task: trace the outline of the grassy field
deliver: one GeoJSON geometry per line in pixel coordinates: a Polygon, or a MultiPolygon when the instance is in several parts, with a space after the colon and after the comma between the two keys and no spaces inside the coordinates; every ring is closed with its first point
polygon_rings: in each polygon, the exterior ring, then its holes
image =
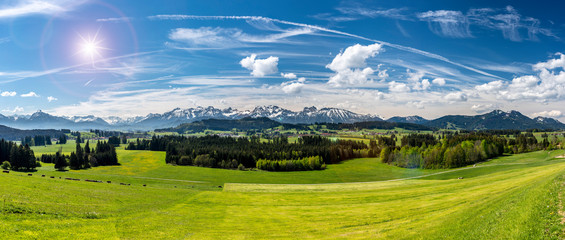
{"type": "Polygon", "coordinates": [[[165,165],[163,152],[118,150],[121,166],[100,167],[87,170],[58,172],[48,163],[29,176],[25,173],[12,172],[0,175],[0,194],[1,200],[0,233],[3,239],[281,239],[564,239],[561,206],[565,172],[565,159],[556,158],[565,151],[537,152],[504,157],[470,167],[448,170],[422,170],[397,168],[379,163],[378,159],[357,159],[334,165],[323,171],[278,173],[258,171],[244,171],[165,165]],[[112,181],[112,184],[84,182],[84,179],[112,181]],[[68,176],[82,181],[64,180],[68,176]]]}

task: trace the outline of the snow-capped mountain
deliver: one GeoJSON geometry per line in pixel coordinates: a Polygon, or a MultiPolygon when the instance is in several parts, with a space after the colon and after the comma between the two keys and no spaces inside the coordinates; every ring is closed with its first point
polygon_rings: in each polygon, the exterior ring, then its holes
{"type": "MultiPolygon", "coordinates": [[[[338,108],[326,108],[306,107],[300,111],[293,111],[272,105],[256,107],[252,110],[239,110],[231,108],[220,109],[209,106],[183,109],[177,108],[161,114],[154,113],[143,116],[125,118],[115,117],[108,117],[102,118],[94,116],[55,116],[39,111],[31,115],[5,116],[0,114],[0,125],[23,129],[61,129],[82,130],[96,129],[105,130],[151,130],[159,128],[175,127],[181,124],[210,119],[241,119],[247,117],[257,118],[264,117],[283,123],[302,123],[306,124],[319,123],[348,123],[368,121],[382,121],[378,115],[365,115],[338,108]]],[[[473,116],[446,116],[430,121],[417,116],[399,117],[390,118],[386,121],[416,123],[441,128],[447,128],[454,127],[464,129],[528,129],[532,128],[547,129],[565,129],[565,124],[551,118],[538,117],[533,119],[527,117],[516,111],[507,112],[496,110],[486,114],[473,116]]]]}

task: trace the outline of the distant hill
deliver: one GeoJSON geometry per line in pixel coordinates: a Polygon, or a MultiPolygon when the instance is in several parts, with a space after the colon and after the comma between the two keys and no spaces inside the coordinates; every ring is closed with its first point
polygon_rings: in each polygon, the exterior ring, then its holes
{"type": "MultiPolygon", "coordinates": [[[[176,127],[160,129],[154,130],[160,132],[173,132],[184,133],[188,131],[199,132],[206,130],[229,131],[233,129],[237,129],[241,131],[270,129],[282,126],[286,129],[310,130],[307,124],[291,124],[278,122],[265,117],[255,118],[248,117],[236,120],[216,119],[210,119],[189,123],[182,124],[176,127]]],[[[409,130],[420,130],[424,131],[429,130],[435,130],[431,127],[409,123],[397,123],[382,121],[370,121],[368,122],[346,123],[320,123],[327,126],[328,129],[336,130],[347,129],[388,129],[401,128],[409,130]]]]}
{"type": "Polygon", "coordinates": [[[188,131],[199,132],[206,130],[226,131],[230,131],[236,129],[240,131],[259,130],[274,128],[282,126],[286,129],[291,129],[308,130],[305,125],[291,124],[286,124],[275,121],[265,117],[255,118],[248,117],[240,119],[233,120],[225,119],[208,119],[195,122],[182,124],[176,127],[171,128],[157,129],[154,131],[163,132],[173,132],[184,133],[188,131]]]}
{"type": "Polygon", "coordinates": [[[392,117],[386,120],[388,122],[409,123],[420,124],[424,124],[430,121],[419,116],[415,115],[416,116],[399,117],[399,116],[392,117]]]}
{"type": "Polygon", "coordinates": [[[20,140],[24,137],[29,136],[39,136],[37,135],[49,136],[57,138],[64,134],[62,131],[58,130],[48,129],[50,130],[23,130],[12,128],[2,125],[0,125],[0,139],[4,138],[3,139],[12,141],[16,141],[20,140]]]}
{"type": "Polygon", "coordinates": [[[469,116],[461,115],[448,115],[425,123],[424,125],[438,128],[449,129],[481,130],[490,129],[515,129],[519,130],[536,129],[565,129],[565,124],[562,123],[554,119],[540,117],[532,119],[516,111],[505,112],[500,110],[496,110],[482,115],[469,116]]]}

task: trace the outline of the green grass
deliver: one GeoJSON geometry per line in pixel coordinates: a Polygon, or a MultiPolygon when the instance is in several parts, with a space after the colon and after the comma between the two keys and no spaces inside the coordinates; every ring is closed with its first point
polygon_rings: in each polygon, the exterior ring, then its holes
{"type": "Polygon", "coordinates": [[[57,172],[47,163],[31,176],[15,172],[0,175],[0,235],[4,239],[277,239],[565,239],[560,211],[564,183],[565,159],[555,159],[565,151],[539,152],[503,157],[471,167],[448,170],[429,170],[403,169],[378,163],[378,159],[357,159],[330,166],[324,171],[278,173],[258,171],[243,171],[164,165],[164,153],[160,152],[118,150],[121,166],[98,167],[88,170],[57,172]],[[63,180],[67,177],[101,180],[113,180],[112,184],[63,180]],[[132,184],[123,187],[119,182],[132,184]]]}

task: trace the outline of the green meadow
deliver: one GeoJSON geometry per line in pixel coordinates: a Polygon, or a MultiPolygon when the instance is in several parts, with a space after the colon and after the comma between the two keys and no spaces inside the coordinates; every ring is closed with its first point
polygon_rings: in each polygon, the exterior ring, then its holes
{"type": "MultiPolygon", "coordinates": [[[[425,170],[400,168],[380,163],[376,158],[356,159],[329,166],[326,170],[305,172],[281,172],[245,171],[166,165],[163,152],[117,150],[121,166],[108,166],[76,171],[54,171],[52,164],[45,164],[32,173],[14,172],[0,174],[0,233],[3,239],[560,239],[564,238],[562,197],[565,181],[565,159],[559,158],[565,151],[543,151],[503,157],[480,164],[456,169],[425,170]],[[105,181],[102,183],[88,182],[84,179],[105,181]],[[81,181],[68,180],[64,178],[75,178],[81,181]]],[[[57,147],[33,147],[36,154],[57,152],[57,147]]],[[[63,152],[74,151],[74,143],[63,145],[63,152]]]]}

